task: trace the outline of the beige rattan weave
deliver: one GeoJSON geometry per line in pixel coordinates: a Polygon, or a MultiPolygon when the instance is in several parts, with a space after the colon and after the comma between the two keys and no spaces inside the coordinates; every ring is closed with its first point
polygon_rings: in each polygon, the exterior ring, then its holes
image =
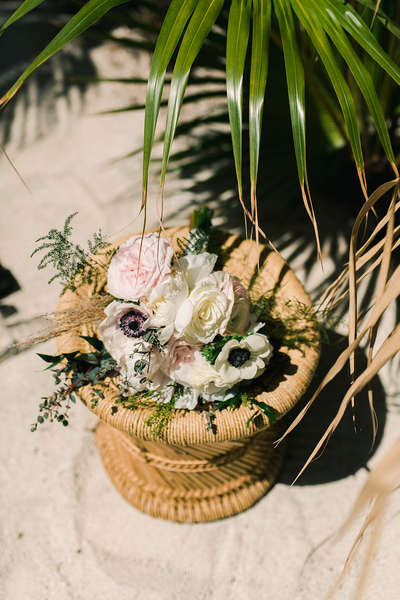
{"type": "MultiPolygon", "coordinates": [[[[254,410],[243,406],[234,411],[216,411],[216,432],[206,431],[206,414],[178,409],[160,438],[155,438],[146,422],[151,413],[151,408],[126,409],[120,406],[116,412],[114,404],[119,390],[114,381],[107,381],[103,386],[104,399],[92,408],[92,391],[90,387],[79,389],[79,397],[101,419],[96,436],[97,445],[107,471],[119,491],[132,505],[153,516],[180,522],[196,522],[211,521],[236,514],[250,507],[268,491],[275,481],[283,460],[283,447],[273,450],[273,443],[281,434],[281,425],[271,427],[267,417],[257,416],[248,427],[247,423],[254,410]]],[[[258,252],[255,243],[230,234],[221,233],[221,242],[227,254],[226,270],[251,286],[254,281],[258,293],[274,289],[278,302],[284,303],[288,299],[310,305],[310,301],[302,286],[280,256],[268,247],[260,244],[258,252]],[[256,270],[259,261],[260,273],[256,270]]],[[[288,412],[301,397],[309,385],[319,358],[319,347],[315,344],[305,344],[299,348],[281,348],[274,358],[275,368],[266,371],[255,391],[259,399],[272,407],[278,419],[288,412]]],[[[72,339],[60,338],[59,350],[65,352],[79,349],[88,352],[88,345],[77,335],[72,339]]],[[[176,249],[176,239],[187,236],[188,228],[174,228],[166,231],[176,249]]],[[[75,294],[67,292],[60,301],[59,308],[72,307],[77,300],[75,294]]],[[[297,323],[299,330],[306,334],[310,325],[306,321],[297,323]]],[[[94,330],[87,326],[80,334],[92,335],[94,330]]],[[[87,296],[91,293],[89,288],[81,288],[80,295],[87,296]]]]}

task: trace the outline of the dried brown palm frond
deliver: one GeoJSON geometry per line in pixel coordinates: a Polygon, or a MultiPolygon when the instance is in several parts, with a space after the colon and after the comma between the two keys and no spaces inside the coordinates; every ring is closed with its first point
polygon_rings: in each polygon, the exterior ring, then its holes
{"type": "Polygon", "coordinates": [[[35,319],[43,323],[39,332],[35,335],[20,343],[15,344],[13,347],[26,349],[34,345],[42,343],[60,336],[74,332],[84,326],[97,325],[105,318],[104,309],[111,302],[112,298],[109,294],[102,294],[86,298],[78,298],[74,294],[74,305],[49,313],[40,316],[35,319]]]}
{"type": "Polygon", "coordinates": [[[372,528],[368,551],[356,593],[355,600],[359,600],[362,594],[381,530],[384,511],[388,503],[389,496],[400,483],[400,438],[371,473],[358,497],[348,518],[340,530],[339,535],[343,533],[356,519],[367,506],[371,506],[367,516],[353,544],[346,561],[345,567],[328,595],[327,600],[331,598],[340,586],[352,563],[359,549],[361,539],[368,528],[372,528]]]}
{"type": "MultiPolygon", "coordinates": [[[[367,199],[354,224],[350,242],[349,261],[335,282],[326,290],[319,303],[320,308],[324,306],[326,310],[333,310],[349,295],[349,343],[324,378],[314,395],[289,427],[283,438],[294,429],[304,416],[313,402],[322,391],[350,361],[350,367],[353,378],[335,416],[296,478],[297,479],[322,450],[342,418],[347,407],[361,390],[368,385],[368,396],[373,425],[373,438],[375,438],[377,425],[370,382],[386,363],[392,359],[400,350],[400,323],[395,324],[378,350],[374,352],[380,320],[391,303],[400,296],[400,266],[393,265],[393,250],[398,247],[400,227],[395,224],[396,213],[400,207],[399,197],[400,179],[396,179],[381,186],[367,199]],[[387,213],[377,225],[367,241],[357,250],[359,229],[369,213],[374,207],[390,190],[392,194],[387,213]],[[361,281],[379,267],[378,279],[375,296],[370,304],[369,314],[362,319],[357,305],[357,291],[361,281]],[[364,372],[357,374],[355,360],[355,354],[358,347],[369,336],[368,362],[364,372]],[[378,235],[387,228],[384,238],[376,240],[378,235]],[[357,272],[362,273],[357,280],[357,272]]],[[[388,497],[400,481],[400,440],[372,473],[360,494],[352,511],[341,532],[350,525],[369,502],[374,503],[362,528],[353,545],[342,573],[329,595],[330,599],[341,583],[357,551],[363,534],[368,528],[373,527],[373,532],[356,597],[360,598],[376,545],[388,497]]]]}

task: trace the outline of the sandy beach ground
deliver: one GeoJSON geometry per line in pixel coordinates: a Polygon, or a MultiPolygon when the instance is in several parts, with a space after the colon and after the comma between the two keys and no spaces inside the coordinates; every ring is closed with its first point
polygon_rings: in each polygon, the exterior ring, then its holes
{"type": "MultiPolygon", "coordinates": [[[[0,364],[0,600],[323,600],[342,569],[351,544],[363,522],[362,518],[340,539],[336,537],[369,473],[396,441],[400,427],[397,367],[385,368],[375,383],[379,430],[377,443],[370,454],[371,428],[366,405],[360,411],[362,431],[353,433],[350,412],[333,436],[323,456],[311,466],[292,488],[291,484],[332,417],[346,389],[346,374],[330,387],[290,437],[286,462],[274,489],[251,509],[231,519],[208,524],[182,525],[155,519],[134,509],[120,496],[107,476],[94,444],[95,417],[80,403],[72,408],[69,428],[46,422],[35,434],[30,431],[41,397],[51,394],[54,381],[35,352],[55,353],[55,344],[49,341],[42,347],[5,355],[0,364]]],[[[60,289],[57,283],[46,285],[51,273],[37,270],[38,257],[30,258],[37,238],[62,225],[69,214],[79,212],[73,223],[77,242],[84,242],[99,228],[108,235],[116,233],[137,215],[141,190],[141,155],[123,161],[114,160],[141,146],[144,111],[108,115],[99,113],[144,99],[144,88],[111,83],[81,87],[71,85],[57,93],[57,76],[49,89],[33,78],[14,106],[12,117],[1,125],[8,154],[32,193],[28,192],[5,157],[0,155],[0,261],[13,275],[20,288],[1,300],[2,335],[20,341],[35,330],[31,319],[55,309],[60,289]]],[[[363,598],[367,600],[398,600],[400,587],[400,524],[398,505],[400,491],[394,492],[363,598]]],[[[107,44],[91,48],[90,59],[101,76],[147,76],[150,58],[107,44]]],[[[178,191],[182,183],[171,175],[166,191],[165,224],[186,224],[194,197],[178,191]]],[[[366,535],[362,550],[336,599],[347,600],[353,597],[370,537],[366,535]]],[[[306,278],[300,254],[291,266],[311,294],[322,276],[316,267],[306,278]]],[[[158,185],[155,177],[151,181],[148,227],[157,226],[155,206],[158,185]]],[[[330,365],[335,350],[325,346],[313,388],[330,365]]],[[[123,233],[140,230],[139,220],[123,233]]]]}

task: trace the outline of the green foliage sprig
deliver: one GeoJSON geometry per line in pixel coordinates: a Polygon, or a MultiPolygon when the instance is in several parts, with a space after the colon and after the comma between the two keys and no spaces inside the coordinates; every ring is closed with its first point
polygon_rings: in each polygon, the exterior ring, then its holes
{"type": "Polygon", "coordinates": [[[247,420],[247,426],[248,428],[252,420],[262,413],[270,419],[273,423],[277,423],[277,419],[271,407],[265,403],[258,401],[255,397],[250,395],[245,389],[241,388],[239,383],[237,392],[233,397],[218,403],[217,409],[220,410],[226,409],[233,410],[238,409],[241,405],[246,406],[252,405],[257,408],[251,417],[247,420]]]}
{"type": "Polygon", "coordinates": [[[133,410],[139,407],[144,407],[153,406],[153,411],[149,418],[144,423],[151,428],[150,433],[159,438],[174,415],[175,406],[176,402],[183,393],[184,387],[179,384],[169,384],[165,387],[175,387],[171,400],[167,403],[162,402],[158,403],[163,393],[161,390],[145,390],[138,394],[132,395],[127,398],[120,397],[114,404],[120,404],[125,408],[133,410]]]}
{"type": "Polygon", "coordinates": [[[317,312],[313,306],[309,306],[297,300],[293,300],[289,299],[284,302],[280,302],[277,297],[275,290],[271,290],[263,294],[252,294],[253,310],[257,314],[258,320],[265,323],[263,330],[275,345],[279,345],[299,349],[304,345],[308,347],[319,344],[322,338],[328,341],[325,326],[325,316],[317,312]]]}
{"type": "Polygon", "coordinates": [[[117,364],[104,347],[101,341],[94,337],[81,336],[94,348],[96,352],[82,353],[78,351],[53,356],[38,354],[44,361],[51,364],[46,368],[52,370],[56,385],[60,386],[50,397],[42,397],[43,402],[39,406],[39,415],[36,422],[31,427],[32,432],[36,431],[39,424],[43,424],[46,419],[61,422],[64,426],[68,426],[68,412],[72,403],[76,402],[73,392],[86,385],[90,385],[93,391],[92,398],[92,408],[97,406],[99,399],[105,399],[101,389],[95,387],[102,383],[106,377],[113,377],[119,374],[119,368],[117,364]],[[61,378],[65,379],[61,384],[61,378]]]}
{"type": "Polygon", "coordinates": [[[31,257],[41,250],[49,250],[38,264],[38,269],[42,270],[51,263],[58,272],[49,279],[49,284],[56,279],[60,279],[64,286],[62,294],[68,289],[74,292],[84,284],[94,285],[96,293],[101,273],[107,270],[115,250],[109,248],[110,244],[104,240],[101,230],[93,235],[93,240],[88,240],[88,251],[84,250],[81,246],[70,241],[72,233],[71,221],[79,213],[73,213],[66,219],[62,232],[52,228],[47,235],[37,239],[36,243],[42,241],[46,242],[32,252],[31,257]],[[104,264],[95,259],[94,255],[106,257],[104,264]]]}
{"type": "Polygon", "coordinates": [[[188,238],[178,238],[177,243],[179,250],[177,253],[178,258],[192,254],[197,255],[207,251],[218,256],[216,267],[217,270],[221,270],[226,262],[226,253],[218,241],[218,232],[213,228],[211,223],[214,211],[206,206],[201,209],[193,211],[190,220],[190,230],[188,238]]]}

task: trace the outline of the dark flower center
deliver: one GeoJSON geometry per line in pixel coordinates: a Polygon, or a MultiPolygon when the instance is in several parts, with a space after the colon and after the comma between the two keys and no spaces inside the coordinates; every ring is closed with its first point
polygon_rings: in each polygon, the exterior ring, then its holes
{"type": "Polygon", "coordinates": [[[128,337],[133,338],[141,338],[144,332],[142,328],[143,324],[146,320],[146,317],[140,312],[134,310],[123,315],[120,320],[120,328],[124,334],[128,337]]]}
{"type": "Polygon", "coordinates": [[[246,349],[238,348],[234,348],[230,353],[228,357],[228,362],[233,366],[237,368],[238,368],[242,367],[245,362],[249,359],[250,355],[250,351],[246,349]]]}

